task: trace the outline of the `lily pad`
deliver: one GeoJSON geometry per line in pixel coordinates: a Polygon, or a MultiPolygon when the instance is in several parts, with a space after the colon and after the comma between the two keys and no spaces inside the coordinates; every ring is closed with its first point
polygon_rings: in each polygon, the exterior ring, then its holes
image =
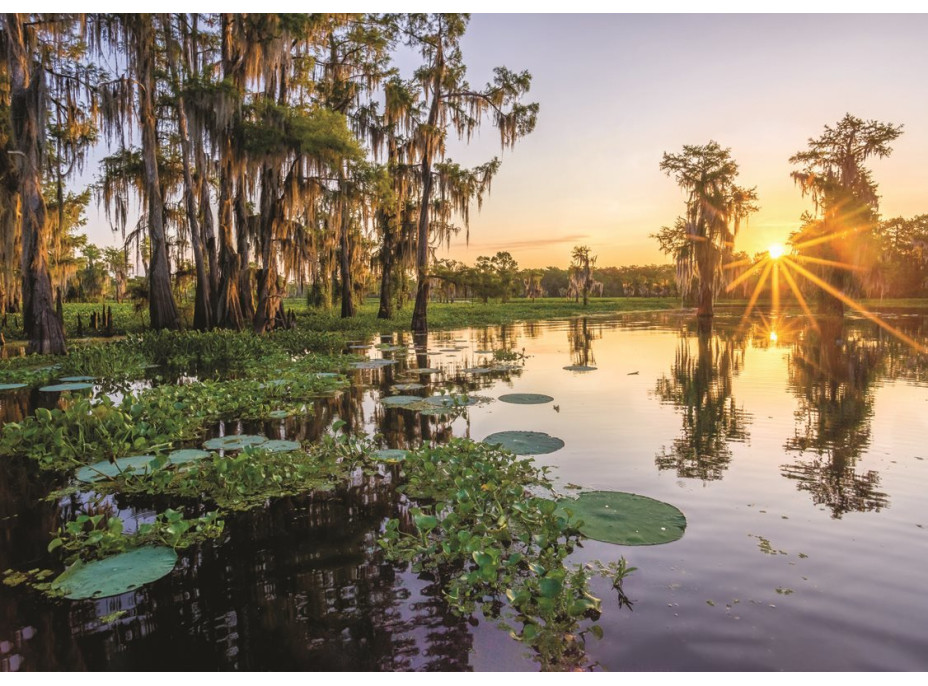
{"type": "Polygon", "coordinates": [[[516,404],[542,404],[552,402],[554,398],[548,395],[531,393],[513,393],[499,396],[499,400],[504,402],[516,404]]]}
{"type": "Polygon", "coordinates": [[[409,451],[401,449],[381,449],[374,452],[372,455],[376,460],[388,462],[396,462],[404,460],[408,454],[409,451]]]}
{"type": "Polygon", "coordinates": [[[492,355],[494,351],[492,350],[482,349],[478,349],[480,350],[474,350],[475,354],[488,355],[492,355]]]}
{"type": "Polygon", "coordinates": [[[424,399],[424,402],[434,406],[448,408],[472,406],[478,403],[481,399],[475,396],[455,395],[436,395],[424,399]]]}
{"type": "Polygon", "coordinates": [[[231,451],[240,450],[249,445],[259,445],[265,443],[268,439],[263,436],[243,434],[237,435],[229,435],[208,440],[203,444],[203,448],[209,450],[216,450],[231,451]]]}
{"type": "Polygon", "coordinates": [[[91,376],[69,376],[65,377],[60,377],[58,381],[65,382],[91,382],[95,380],[95,377],[91,376]]]}
{"type": "Polygon", "coordinates": [[[463,373],[478,374],[487,374],[492,372],[493,370],[489,368],[485,367],[471,367],[467,368],[464,368],[460,370],[463,373]]]}
{"type": "Polygon", "coordinates": [[[93,384],[84,382],[71,382],[67,383],[63,383],[45,386],[38,389],[43,392],[60,392],[67,391],[84,390],[93,388],[93,384]]]}
{"type": "Polygon", "coordinates": [[[394,360],[376,359],[378,360],[370,360],[352,363],[351,367],[355,369],[367,370],[374,369],[378,369],[382,367],[392,365],[398,363],[394,360]]]}
{"type": "Polygon", "coordinates": [[[407,350],[406,346],[398,345],[391,345],[380,345],[376,346],[377,349],[384,352],[390,352],[403,351],[407,350]]]}
{"type": "Polygon", "coordinates": [[[408,383],[399,383],[392,386],[392,389],[398,391],[409,391],[418,390],[426,388],[424,384],[412,382],[408,383]]]}
{"type": "Polygon", "coordinates": [[[299,442],[290,440],[277,439],[275,440],[271,440],[255,445],[258,449],[269,452],[289,452],[298,450],[302,447],[299,442]]]}
{"type": "Polygon", "coordinates": [[[419,368],[408,370],[412,373],[423,374],[433,374],[440,373],[441,370],[437,368],[425,367],[421,367],[423,368],[419,368]]]}
{"type": "Polygon", "coordinates": [[[316,378],[336,378],[340,376],[340,374],[333,372],[318,372],[314,374],[316,378]]]}
{"type": "Polygon", "coordinates": [[[121,473],[130,474],[142,474],[150,471],[150,462],[156,458],[152,455],[138,455],[119,458],[112,462],[106,460],[82,467],[75,472],[75,479],[87,483],[92,483],[114,478],[121,473]]]}
{"type": "Polygon", "coordinates": [[[579,495],[577,499],[562,500],[559,507],[569,509],[582,521],[581,532],[589,538],[600,541],[625,545],[653,545],[671,542],[679,539],[685,534],[686,518],[679,509],[667,503],[644,496],[622,492],[593,491],[579,495]]]}
{"type": "Polygon", "coordinates": [[[0,391],[14,390],[21,388],[28,386],[24,383],[4,383],[0,385],[0,391]]]}
{"type": "Polygon", "coordinates": [[[407,395],[398,395],[396,396],[390,396],[381,399],[381,404],[392,407],[400,407],[423,401],[422,397],[407,395]]]}
{"type": "Polygon", "coordinates": [[[499,445],[517,455],[540,455],[554,452],[565,446],[564,441],[542,432],[524,431],[505,431],[492,434],[483,439],[483,443],[499,445]]]}
{"type": "Polygon", "coordinates": [[[172,451],[168,456],[171,463],[177,465],[185,464],[209,457],[212,454],[206,450],[191,448],[172,451]]]}
{"type": "Polygon", "coordinates": [[[74,600],[109,597],[122,594],[157,580],[169,574],[173,569],[177,560],[177,553],[172,548],[157,546],[146,546],[100,560],[87,563],[77,562],[56,578],[51,584],[51,588],[61,593],[66,598],[74,600]]]}
{"type": "Polygon", "coordinates": [[[592,371],[597,369],[597,367],[585,365],[571,365],[563,367],[564,370],[582,372],[592,371]]]}
{"type": "Polygon", "coordinates": [[[356,349],[360,350],[363,349],[367,349],[371,347],[370,344],[356,344],[347,346],[351,349],[356,349]]]}
{"type": "Polygon", "coordinates": [[[287,418],[290,414],[287,410],[274,410],[268,413],[268,417],[272,419],[283,419],[287,418]]]}

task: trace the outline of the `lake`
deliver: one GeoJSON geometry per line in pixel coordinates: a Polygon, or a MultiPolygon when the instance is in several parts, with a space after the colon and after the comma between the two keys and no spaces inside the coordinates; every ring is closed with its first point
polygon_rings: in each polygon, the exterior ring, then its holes
{"type": "MultiPolygon", "coordinates": [[[[676,542],[651,546],[619,546],[590,540],[572,554],[571,562],[613,561],[623,556],[636,570],[623,584],[633,608],[621,607],[609,580],[594,577],[593,592],[602,599],[602,639],[586,642],[588,667],[606,670],[928,670],[924,568],[928,555],[928,419],[928,359],[865,318],[814,322],[800,315],[764,315],[741,323],[740,312],[720,310],[711,332],[698,332],[691,312],[640,313],[433,333],[425,351],[352,351],[396,360],[396,365],[352,372],[352,388],[319,402],[311,415],[256,423],[224,422],[213,433],[261,432],[272,438],[314,440],[337,418],[389,448],[410,448],[460,435],[477,440],[507,429],[544,432],[565,441],[562,449],[536,457],[565,496],[592,489],[642,494],[675,505],[687,516],[686,534],[676,542]],[[382,398],[402,393],[427,395],[443,388],[481,401],[450,416],[429,416],[382,404],[382,398]],[[509,392],[552,395],[551,403],[520,405],[497,400],[509,392]],[[394,391],[395,383],[427,383],[424,390],[394,391]],[[415,374],[422,367],[438,368],[435,374],[415,374]]],[[[96,601],[51,601],[21,588],[0,587],[0,669],[5,670],[537,670],[533,655],[491,619],[452,615],[435,583],[385,559],[377,543],[384,521],[399,511],[400,464],[357,478],[335,494],[277,499],[256,510],[229,516],[225,538],[183,552],[171,575],[140,590],[96,601]]],[[[111,508],[131,527],[151,519],[158,504],[111,497],[99,504],[86,494],[45,503],[54,481],[20,460],[0,464],[0,568],[28,569],[48,565],[48,534],[78,511],[111,508]]],[[[14,421],[38,403],[34,390],[0,393],[0,419],[14,421]]],[[[924,345],[928,322],[922,313],[885,313],[887,322],[924,345]]]]}

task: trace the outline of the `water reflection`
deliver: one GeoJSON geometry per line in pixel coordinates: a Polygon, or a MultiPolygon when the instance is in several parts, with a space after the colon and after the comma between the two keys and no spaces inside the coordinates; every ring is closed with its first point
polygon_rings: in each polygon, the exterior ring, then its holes
{"type": "Polygon", "coordinates": [[[744,338],[728,330],[716,333],[701,326],[695,338],[691,335],[682,336],[679,342],[669,376],[661,376],[656,385],[656,395],[663,403],[672,404],[679,411],[682,421],[681,434],[656,457],[655,462],[659,470],[673,470],[679,477],[698,479],[705,481],[721,479],[732,457],[730,441],[745,441],[748,437],[747,426],[750,422],[750,417],[732,396],[733,377],[742,369],[744,362],[744,338]]]}
{"type": "Polygon", "coordinates": [[[789,364],[789,386],[799,401],[794,435],[786,441],[785,450],[799,454],[802,459],[780,467],[784,476],[797,482],[798,489],[809,493],[814,503],[826,507],[836,519],[849,512],[878,511],[889,503],[888,495],[879,490],[880,476],[875,470],[857,470],[857,462],[870,445],[874,398],[872,385],[879,376],[886,348],[879,338],[865,337],[858,331],[848,331],[842,319],[822,318],[795,342],[789,364]]]}
{"type": "Polygon", "coordinates": [[[572,365],[579,366],[595,366],[596,363],[592,348],[593,341],[602,338],[603,332],[602,322],[591,324],[587,316],[570,320],[567,332],[568,342],[571,354],[572,365]]]}

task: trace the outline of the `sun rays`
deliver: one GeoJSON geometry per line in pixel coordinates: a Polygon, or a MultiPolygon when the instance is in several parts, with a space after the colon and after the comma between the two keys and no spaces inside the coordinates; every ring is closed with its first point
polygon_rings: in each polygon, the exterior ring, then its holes
{"type": "MultiPolygon", "coordinates": [[[[820,330],[819,324],[799,284],[799,277],[823,291],[921,353],[928,353],[928,347],[894,327],[838,288],[806,267],[816,265],[859,273],[863,268],[853,264],[803,254],[803,250],[827,242],[846,238],[850,231],[843,231],[787,245],[776,243],[769,246],[766,252],[752,260],[748,258],[734,261],[726,265],[726,270],[744,269],[725,288],[729,293],[749,279],[759,274],[739,326],[746,324],[760,297],[769,284],[771,303],[771,321],[775,322],[779,314],[781,303],[781,280],[792,294],[813,329],[820,330]]],[[[776,329],[764,319],[771,343],[775,344],[780,337],[776,329]]]]}

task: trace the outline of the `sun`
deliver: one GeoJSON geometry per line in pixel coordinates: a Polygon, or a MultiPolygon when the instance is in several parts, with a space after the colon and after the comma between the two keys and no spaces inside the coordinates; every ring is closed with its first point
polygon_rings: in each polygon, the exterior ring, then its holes
{"type": "Polygon", "coordinates": [[[776,260],[782,257],[786,253],[786,249],[784,245],[777,243],[769,245],[767,251],[770,259],[776,260]]]}

